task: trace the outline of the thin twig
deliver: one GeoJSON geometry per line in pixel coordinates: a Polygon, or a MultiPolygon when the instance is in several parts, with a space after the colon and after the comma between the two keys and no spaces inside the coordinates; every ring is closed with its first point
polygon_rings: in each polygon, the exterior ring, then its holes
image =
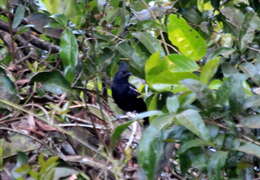
{"type": "Polygon", "coordinates": [[[260,49],[258,49],[251,47],[247,47],[252,50],[260,53],[260,49]]]}
{"type": "MultiPolygon", "coordinates": [[[[64,124],[56,124],[60,127],[82,127],[93,128],[93,125],[89,124],[74,123],[68,123],[64,124]]],[[[97,130],[98,129],[102,129],[105,130],[108,129],[103,126],[97,125],[96,125],[97,130]]]]}

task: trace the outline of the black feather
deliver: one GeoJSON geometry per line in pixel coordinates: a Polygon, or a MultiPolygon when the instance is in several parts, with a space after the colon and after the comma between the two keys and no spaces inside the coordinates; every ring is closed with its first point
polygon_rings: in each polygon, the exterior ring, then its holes
{"type": "MultiPolygon", "coordinates": [[[[128,64],[125,62],[120,62],[119,70],[118,71],[114,77],[111,88],[112,90],[112,96],[115,102],[118,106],[120,108],[124,111],[141,113],[142,112],[147,111],[147,108],[145,103],[143,99],[139,97],[140,93],[136,90],[134,86],[128,82],[129,77],[131,74],[128,70],[128,64]]],[[[148,118],[146,118],[144,124],[148,124],[148,118]]]]}

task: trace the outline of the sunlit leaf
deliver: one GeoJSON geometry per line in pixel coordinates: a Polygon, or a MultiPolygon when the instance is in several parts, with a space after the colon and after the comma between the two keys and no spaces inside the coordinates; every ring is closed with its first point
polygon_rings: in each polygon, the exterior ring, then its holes
{"type": "Polygon", "coordinates": [[[5,9],[7,4],[8,0],[0,0],[0,7],[4,9],[5,9]]]}
{"type": "Polygon", "coordinates": [[[200,81],[205,84],[208,84],[210,80],[215,74],[216,72],[220,61],[219,58],[215,58],[210,60],[203,66],[200,76],[200,81]]]}
{"type": "Polygon", "coordinates": [[[213,10],[213,8],[210,2],[211,1],[198,0],[197,2],[197,6],[200,12],[201,10],[201,12],[206,11],[213,10]]]}
{"type": "Polygon", "coordinates": [[[53,15],[54,14],[65,14],[66,16],[67,17],[75,23],[80,23],[77,21],[81,18],[77,15],[81,12],[79,11],[78,10],[77,3],[74,2],[74,0],[65,0],[67,1],[59,0],[40,0],[41,8],[45,9],[46,10],[53,15]]]}
{"type": "Polygon", "coordinates": [[[185,19],[176,15],[173,14],[169,16],[169,21],[167,26],[168,32],[168,36],[173,45],[177,46],[181,53],[190,58],[194,60],[198,60],[205,56],[206,52],[206,42],[197,31],[190,26],[185,20],[185,19]]]}
{"type": "Polygon", "coordinates": [[[199,69],[199,67],[196,63],[196,62],[190,59],[185,56],[177,54],[171,54],[169,55],[164,57],[164,60],[168,60],[170,65],[169,69],[173,72],[193,72],[199,69]]]}
{"type": "Polygon", "coordinates": [[[222,83],[222,81],[218,79],[215,79],[211,81],[208,86],[210,90],[211,89],[219,89],[221,87],[222,83]]]}
{"type": "Polygon", "coordinates": [[[155,53],[146,61],[145,70],[146,76],[145,76],[147,81],[150,85],[157,84],[174,84],[179,83],[180,80],[187,79],[187,78],[198,79],[198,78],[194,73],[188,72],[172,72],[171,69],[170,62],[164,59],[160,58],[160,57],[159,53],[155,53]]]}

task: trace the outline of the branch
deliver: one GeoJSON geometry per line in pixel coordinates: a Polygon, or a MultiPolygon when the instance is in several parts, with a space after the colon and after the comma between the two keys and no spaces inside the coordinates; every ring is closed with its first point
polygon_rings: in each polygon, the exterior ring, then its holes
{"type": "MultiPolygon", "coordinates": [[[[17,35],[18,37],[20,36],[21,37],[27,41],[34,46],[43,50],[49,51],[51,53],[58,53],[59,51],[59,47],[48,42],[46,42],[35,36],[30,33],[32,32],[28,32],[24,33],[20,34],[22,35],[17,35]]],[[[0,30],[2,30],[8,33],[10,33],[8,24],[7,24],[2,21],[0,21],[0,30]]],[[[14,30],[13,29],[14,33],[18,33],[16,32],[18,31],[14,30]]],[[[19,38],[18,39],[17,37],[18,41],[19,41],[19,38]]]]}

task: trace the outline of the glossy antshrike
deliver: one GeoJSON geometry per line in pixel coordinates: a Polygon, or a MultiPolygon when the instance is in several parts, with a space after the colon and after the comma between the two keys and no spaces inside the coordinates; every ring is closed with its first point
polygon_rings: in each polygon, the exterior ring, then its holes
{"type": "MultiPolygon", "coordinates": [[[[137,91],[133,85],[128,82],[129,77],[131,74],[128,70],[128,64],[125,62],[120,62],[119,70],[118,71],[115,75],[112,84],[112,96],[115,102],[118,106],[120,108],[124,111],[129,112],[135,112],[140,113],[146,111],[147,109],[146,105],[143,99],[139,97],[141,95],[137,91]]],[[[146,126],[149,122],[148,123],[148,118],[146,118],[144,123],[146,126]]]]}

